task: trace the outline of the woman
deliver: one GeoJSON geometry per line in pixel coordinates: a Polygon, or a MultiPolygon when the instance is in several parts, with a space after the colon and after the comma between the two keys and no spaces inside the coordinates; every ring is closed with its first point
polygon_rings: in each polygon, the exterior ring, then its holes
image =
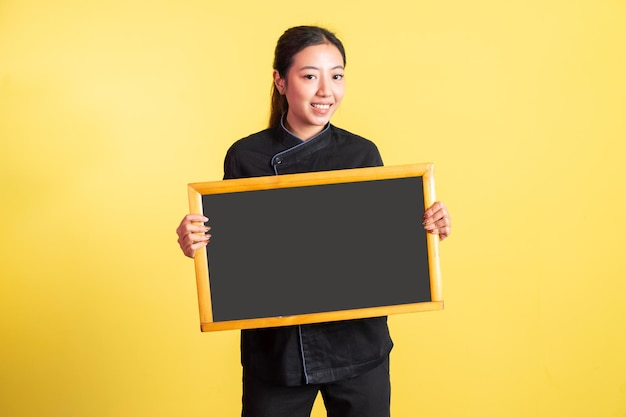
{"type": "MultiPolygon", "coordinates": [[[[388,416],[390,407],[389,356],[393,344],[389,334],[386,316],[366,319],[241,331],[241,357],[243,368],[243,417],[280,416],[290,417],[309,416],[317,393],[321,392],[329,417],[344,417],[388,416]]],[[[376,146],[370,141],[330,124],[330,119],[341,103],[344,93],[345,50],[340,40],[328,30],[313,25],[289,28],[279,39],[275,51],[273,78],[272,105],[269,128],[235,142],[227,152],[224,164],[224,179],[380,166],[382,159],[376,146]]],[[[199,224],[209,220],[204,216],[189,214],[183,218],[177,230],[179,245],[186,256],[193,257],[196,250],[204,247],[210,242],[209,227],[199,224]]],[[[437,202],[422,215],[424,229],[444,239],[450,234],[450,218],[443,203],[437,202]]]]}

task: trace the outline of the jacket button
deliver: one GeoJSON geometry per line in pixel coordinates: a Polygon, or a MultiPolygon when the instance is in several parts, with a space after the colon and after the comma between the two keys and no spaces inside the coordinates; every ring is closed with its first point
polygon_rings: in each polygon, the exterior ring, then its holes
{"type": "Polygon", "coordinates": [[[276,158],[275,161],[276,164],[278,165],[282,163],[282,159],[280,158],[276,158]]]}

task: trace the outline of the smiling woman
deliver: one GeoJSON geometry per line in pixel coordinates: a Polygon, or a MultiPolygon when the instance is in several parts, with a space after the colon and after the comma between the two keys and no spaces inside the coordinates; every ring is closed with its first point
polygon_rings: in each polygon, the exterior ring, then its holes
{"type": "Polygon", "coordinates": [[[319,133],[328,122],[342,101],[345,92],[344,73],[344,60],[339,50],[334,45],[328,44],[309,46],[293,57],[293,65],[286,75],[274,70],[275,87],[281,95],[285,96],[290,109],[285,119],[286,128],[303,140],[307,140],[319,133]]]}
{"type": "MultiPolygon", "coordinates": [[[[266,416],[304,417],[310,415],[315,398],[320,391],[329,414],[347,417],[390,416],[390,385],[388,357],[393,345],[385,316],[344,321],[246,330],[241,332],[241,358],[243,366],[243,417],[266,416]]],[[[275,50],[272,102],[269,128],[236,141],[227,152],[224,164],[224,179],[231,179],[382,166],[383,162],[376,145],[367,139],[332,125],[330,119],[342,101],[345,90],[344,78],[345,52],[341,41],[328,30],[314,26],[299,26],[287,30],[280,38],[275,50]]],[[[200,214],[187,214],[177,229],[179,244],[185,255],[193,257],[196,251],[207,246],[210,240],[208,219],[200,214]]],[[[415,212],[415,219],[423,224],[425,230],[443,239],[450,233],[450,219],[444,204],[436,201],[425,213],[415,212]]],[[[294,281],[305,272],[308,264],[315,263],[316,251],[308,251],[304,256],[311,260],[289,269],[294,281]]],[[[270,260],[279,268],[286,266],[285,253],[277,250],[270,260]]],[[[281,222],[290,224],[289,217],[278,214],[281,222]]],[[[319,201],[329,211],[332,205],[319,201]]]]}

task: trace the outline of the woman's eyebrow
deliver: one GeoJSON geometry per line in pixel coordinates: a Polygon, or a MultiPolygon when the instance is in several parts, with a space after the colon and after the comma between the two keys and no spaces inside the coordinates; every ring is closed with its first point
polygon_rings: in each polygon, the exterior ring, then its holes
{"type": "MultiPolygon", "coordinates": [[[[320,68],[315,66],[304,66],[300,68],[300,71],[305,70],[320,70],[320,68]]],[[[343,70],[345,66],[339,65],[336,66],[331,68],[331,70],[335,70],[339,69],[343,70]]]]}

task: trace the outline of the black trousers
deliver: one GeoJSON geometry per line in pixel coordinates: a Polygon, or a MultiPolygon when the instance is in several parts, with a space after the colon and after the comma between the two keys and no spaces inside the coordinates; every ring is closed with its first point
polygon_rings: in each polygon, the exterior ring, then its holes
{"type": "Polygon", "coordinates": [[[327,417],[390,417],[390,387],[389,364],[388,358],[383,364],[364,374],[354,378],[326,384],[316,384],[288,387],[268,384],[244,373],[243,384],[243,401],[242,417],[309,417],[317,394],[321,393],[327,412],[327,417]]]}

